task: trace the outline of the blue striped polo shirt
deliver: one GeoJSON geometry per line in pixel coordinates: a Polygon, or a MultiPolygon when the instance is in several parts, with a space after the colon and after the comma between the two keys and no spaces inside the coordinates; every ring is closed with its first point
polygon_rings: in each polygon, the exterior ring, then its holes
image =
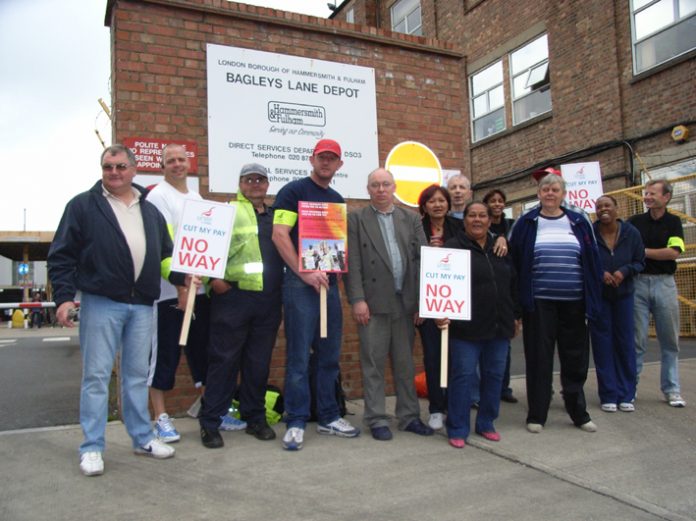
{"type": "Polygon", "coordinates": [[[574,234],[569,219],[564,214],[558,217],[549,218],[539,215],[537,232],[534,250],[534,259],[532,271],[534,297],[540,299],[570,301],[583,300],[583,286],[580,244],[574,234]]]}

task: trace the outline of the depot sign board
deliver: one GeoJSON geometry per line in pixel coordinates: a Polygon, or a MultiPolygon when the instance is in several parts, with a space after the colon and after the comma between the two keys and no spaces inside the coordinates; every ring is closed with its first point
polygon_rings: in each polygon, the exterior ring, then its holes
{"type": "Polygon", "coordinates": [[[420,292],[419,315],[425,318],[448,318],[452,320],[471,320],[471,270],[470,251],[466,250],[422,246],[421,251],[420,292]]]}
{"type": "Polygon", "coordinates": [[[233,226],[236,212],[236,206],[204,200],[189,200],[185,200],[183,212],[175,238],[174,250],[172,256],[172,270],[187,273],[217,278],[224,278],[233,226]]]}
{"type": "Polygon", "coordinates": [[[366,199],[367,174],[379,166],[374,69],[358,66],[227,46],[207,44],[208,133],[209,157],[209,188],[211,192],[237,192],[238,178],[231,172],[239,172],[244,163],[257,162],[269,169],[269,195],[274,195],[287,182],[306,177],[312,172],[309,160],[318,139],[329,138],[338,141],[342,148],[344,165],[335,175],[331,186],[347,198],[366,199]],[[353,122],[359,122],[358,132],[353,122]]]}
{"type": "Polygon", "coordinates": [[[135,154],[137,171],[142,172],[161,172],[162,168],[161,159],[162,155],[162,151],[167,144],[174,144],[181,145],[185,150],[190,163],[189,173],[198,173],[197,157],[198,157],[197,143],[189,141],[175,141],[136,137],[127,137],[122,140],[122,144],[130,149],[135,154]]]}
{"type": "Polygon", "coordinates": [[[566,196],[565,201],[582,209],[589,213],[595,213],[595,202],[603,193],[601,173],[599,162],[587,162],[585,163],[578,163],[561,165],[561,172],[566,184],[566,196]]]}

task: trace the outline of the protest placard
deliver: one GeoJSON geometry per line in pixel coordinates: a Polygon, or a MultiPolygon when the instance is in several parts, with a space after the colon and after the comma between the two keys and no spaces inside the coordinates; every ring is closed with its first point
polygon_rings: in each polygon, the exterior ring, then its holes
{"type": "MultiPolygon", "coordinates": [[[[470,251],[466,250],[423,246],[421,250],[419,315],[423,318],[447,318],[451,320],[471,320],[471,270],[470,251]]],[[[447,387],[448,362],[448,328],[441,329],[441,366],[440,383],[441,387],[447,387]]]]}
{"type": "Polygon", "coordinates": [[[422,318],[448,318],[452,320],[471,320],[471,307],[470,254],[469,250],[429,247],[421,246],[420,297],[419,313],[422,318]]]}
{"type": "MultiPolygon", "coordinates": [[[[347,205],[342,203],[316,202],[300,201],[298,205],[298,268],[300,272],[309,272],[318,271],[330,273],[347,272],[347,205]]],[[[320,286],[320,338],[327,338],[326,287],[320,286]]]]}
{"type": "Polygon", "coordinates": [[[595,202],[603,193],[602,180],[600,166],[600,162],[587,162],[561,165],[562,176],[566,184],[566,201],[571,204],[580,208],[590,213],[595,213],[595,202]]]}
{"type": "Polygon", "coordinates": [[[299,214],[299,222],[298,235],[300,252],[299,267],[300,272],[320,271],[329,272],[347,272],[347,254],[346,250],[347,228],[347,209],[345,204],[338,203],[312,202],[300,201],[298,206],[299,214]]]}
{"type": "MultiPolygon", "coordinates": [[[[196,275],[217,278],[224,278],[229,248],[236,211],[236,206],[204,200],[186,200],[175,238],[174,248],[172,256],[172,270],[196,275]]],[[[180,339],[180,344],[185,346],[196,292],[192,282],[188,294],[188,299],[180,339]]]]}

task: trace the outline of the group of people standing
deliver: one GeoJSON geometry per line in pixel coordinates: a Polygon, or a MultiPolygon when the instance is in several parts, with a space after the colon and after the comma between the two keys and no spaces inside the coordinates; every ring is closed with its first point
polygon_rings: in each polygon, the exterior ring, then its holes
{"type": "MultiPolygon", "coordinates": [[[[369,205],[348,215],[348,272],[343,279],[359,334],[365,406],[364,421],[374,439],[388,442],[393,436],[385,404],[385,363],[392,359],[398,429],[426,437],[445,426],[451,446],[462,448],[469,434],[470,407],[478,406],[475,431],[492,442],[501,439],[494,426],[501,399],[516,403],[509,386],[510,340],[524,324],[529,432],[540,432],[546,421],[551,396],[554,345],[558,344],[563,401],[574,424],[587,432],[597,430],[587,411],[583,388],[589,365],[589,330],[592,334],[603,411],[633,410],[636,379],[642,365],[649,311],[653,311],[663,354],[662,389],[671,406],[682,406],[676,364],[678,313],[664,304],[666,291],[676,291],[673,278],[676,258],[684,246],[679,219],[665,211],[672,190],[665,180],[646,185],[647,214],[633,218],[639,231],[616,218],[616,202],[605,196],[598,201],[598,222],[593,227],[582,212],[564,205],[565,186],[561,177],[550,173],[539,182],[539,205],[514,224],[503,215],[506,194],[495,189],[480,202],[472,202],[468,178],[455,175],[447,187],[433,186],[424,190],[419,202],[420,215],[394,205],[395,180],[389,170],[377,169],[368,176],[369,205]],[[472,256],[472,321],[424,320],[418,316],[418,277],[422,245],[469,249],[472,256]],[[422,422],[414,382],[413,343],[417,326],[422,337],[430,405],[428,422],[422,422]],[[450,329],[449,385],[446,392],[438,385],[440,366],[439,327],[450,329]],[[632,308],[636,316],[637,362],[632,344],[632,308]]],[[[225,445],[220,430],[243,430],[263,441],[277,436],[266,420],[265,397],[272,351],[283,316],[287,354],[284,395],[286,430],[281,443],[286,450],[302,450],[312,397],[316,400],[317,432],[351,439],[361,431],[341,416],[335,393],[342,339],[342,310],[336,273],[300,270],[303,252],[298,240],[299,201],[341,203],[345,200],[330,184],[343,163],[339,143],[323,138],[314,147],[309,177],[287,183],[278,193],[272,208],[264,204],[269,182],[266,167],[253,163],[241,167],[236,215],[224,278],[207,280],[197,291],[195,317],[185,352],[201,400],[191,413],[199,419],[202,445],[212,449],[225,445]],[[328,335],[319,336],[320,296],[323,287],[327,292],[328,335]],[[239,396],[240,420],[227,414],[233,396],[239,396]]],[[[170,270],[173,236],[187,198],[201,198],[185,185],[190,164],[184,147],[173,144],[162,150],[164,180],[149,192],[131,182],[137,171],[134,154],[121,144],[108,147],[101,156],[102,179],[68,203],[49,253],[48,265],[60,324],[72,328],[76,293],[81,290],[80,338],[83,363],[80,409],[84,440],[80,448],[80,469],[86,476],[103,474],[109,379],[116,354],[120,351],[123,418],[136,454],[168,459],[175,451],[168,443],[180,439],[164,407],[164,393],[172,388],[180,354],[178,339],[187,292],[200,281],[170,270]],[[156,423],[152,429],[148,408],[148,382],[156,423]]]]}
{"type": "Polygon", "coordinates": [[[475,431],[492,442],[501,439],[493,427],[501,400],[516,402],[509,387],[509,340],[522,327],[526,367],[527,431],[540,434],[547,420],[553,389],[554,352],[558,347],[563,405],[575,426],[587,432],[595,432],[598,428],[589,415],[584,390],[590,359],[590,336],[597,375],[601,409],[606,412],[635,411],[636,388],[647,344],[648,317],[652,312],[662,353],[661,389],[669,406],[683,408],[686,404],[680,393],[677,366],[679,314],[675,280],[676,258],[685,249],[680,220],[666,211],[673,189],[665,179],[647,182],[643,201],[648,211],[625,222],[618,218],[617,201],[608,194],[597,199],[597,220],[593,225],[582,210],[565,204],[566,185],[558,170],[550,169],[537,177],[539,205],[521,216],[516,223],[504,216],[505,194],[496,188],[485,195],[482,202],[471,202],[464,207],[461,222],[454,217],[453,198],[445,187],[434,185],[423,190],[418,204],[428,245],[471,250],[472,321],[426,320],[420,324],[430,411],[429,425],[436,429],[446,425],[451,446],[463,448],[470,431],[470,407],[477,408],[475,431]],[[440,388],[440,337],[437,327],[450,329],[449,382],[447,390],[440,388]]]}

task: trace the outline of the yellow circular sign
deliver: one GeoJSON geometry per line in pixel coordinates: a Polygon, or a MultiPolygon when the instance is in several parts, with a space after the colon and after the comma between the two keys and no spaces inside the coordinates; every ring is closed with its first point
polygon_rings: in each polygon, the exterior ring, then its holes
{"type": "Polygon", "coordinates": [[[397,144],[390,152],[386,160],[385,168],[393,174],[396,184],[395,195],[399,201],[410,206],[417,207],[420,193],[427,187],[433,184],[441,185],[442,179],[442,168],[436,155],[426,146],[418,142],[408,141],[397,144]]]}

